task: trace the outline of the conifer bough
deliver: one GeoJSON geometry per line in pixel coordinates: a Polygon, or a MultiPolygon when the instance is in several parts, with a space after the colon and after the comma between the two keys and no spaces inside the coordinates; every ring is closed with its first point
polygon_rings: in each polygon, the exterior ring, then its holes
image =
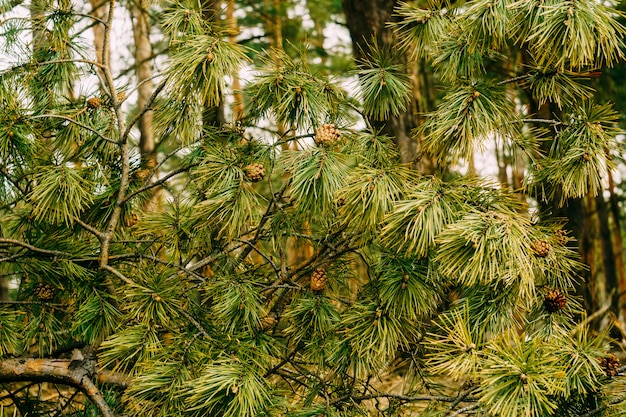
{"type": "Polygon", "coordinates": [[[574,291],[584,269],[561,224],[543,216],[531,222],[527,200],[559,204],[600,193],[617,147],[617,115],[610,105],[589,102],[590,88],[578,75],[621,60],[625,29],[609,4],[587,0],[557,2],[476,0],[462,3],[430,2],[427,8],[400,2],[393,25],[401,41],[396,49],[374,42],[356,71],[358,93],[350,94],[310,66],[306,51],[276,50],[254,62],[260,70],[245,88],[247,108],[239,123],[211,124],[210,111],[223,104],[228,79],[255,53],[227,39],[225,31],[205,17],[195,2],[150,3],[168,46],[168,60],[153,62],[159,84],[140,106],[133,106],[135,86],[123,84],[108,62],[115,9],[110,1],[107,15],[83,22],[91,12],[65,1],[32,3],[31,15],[1,22],[3,47],[18,64],[0,72],[0,272],[15,285],[0,305],[0,398],[7,414],[38,415],[284,417],[380,415],[538,417],[625,415],[620,364],[605,333],[593,333],[574,291]],[[429,173],[408,169],[392,139],[375,128],[412,109],[413,84],[406,57],[428,61],[442,85],[441,100],[413,136],[440,168],[429,173]],[[456,168],[496,137],[510,156],[529,165],[519,191],[475,175],[462,175],[456,168]],[[88,59],[79,34],[93,22],[105,32],[100,62],[88,59]],[[549,103],[561,116],[544,120],[520,110],[549,103]],[[76,95],[67,87],[96,73],[100,84],[76,95]],[[156,137],[155,149],[142,145],[136,153],[135,131],[156,137]],[[55,385],[50,396],[31,388],[44,382],[55,385]]]}

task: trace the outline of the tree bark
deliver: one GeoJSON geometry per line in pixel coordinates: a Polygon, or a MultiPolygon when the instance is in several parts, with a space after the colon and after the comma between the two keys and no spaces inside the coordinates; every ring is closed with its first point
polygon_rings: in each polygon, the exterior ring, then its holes
{"type": "MultiPolygon", "coordinates": [[[[148,10],[149,4],[148,0],[138,0],[130,5],[135,49],[135,69],[137,80],[137,107],[142,110],[149,101],[154,89],[152,79],[152,65],[151,61],[152,51],[152,45],[150,41],[150,24],[148,10]]],[[[153,127],[153,112],[150,110],[141,115],[138,122],[138,126],[140,133],[139,145],[142,162],[142,166],[146,168],[151,169],[156,166],[155,141],[153,127]]]]}
{"type": "MultiPolygon", "coordinates": [[[[225,121],[223,92],[219,92],[222,96],[218,105],[214,106],[205,106],[202,113],[203,125],[209,127],[217,127],[223,125],[225,121]]],[[[219,24],[220,16],[220,2],[216,0],[202,0],[201,3],[203,19],[214,24],[219,24]]]]}
{"type": "MultiPolygon", "coordinates": [[[[232,88],[234,104],[233,105],[233,120],[237,121],[242,118],[244,110],[244,98],[241,89],[240,79],[238,71],[232,75],[232,88]]],[[[235,44],[237,43],[237,35],[239,31],[237,20],[235,16],[235,0],[229,0],[226,9],[226,19],[229,37],[229,42],[235,44]]]]}
{"type": "Polygon", "coordinates": [[[91,379],[91,376],[95,371],[88,366],[84,367],[82,362],[68,359],[25,359],[7,359],[0,361],[0,382],[17,382],[21,381],[48,382],[63,384],[73,386],[83,391],[98,408],[103,417],[115,417],[114,413],[106,402],[103,396],[91,379]]]}
{"type": "MultiPolygon", "coordinates": [[[[108,48],[105,51],[104,46],[105,28],[103,24],[97,22],[93,26],[94,42],[96,61],[101,64],[105,62],[111,62],[110,57],[110,52],[108,48]]],[[[105,21],[108,13],[108,0],[89,0],[92,8],[91,15],[97,18],[101,21],[105,21]]],[[[100,79],[104,80],[104,74],[102,68],[97,67],[96,71],[100,74],[100,79]]]]}
{"type": "MultiPolygon", "coordinates": [[[[393,138],[400,151],[402,162],[406,163],[410,162],[425,171],[431,172],[433,168],[432,161],[422,160],[422,156],[419,150],[419,140],[412,136],[411,131],[423,123],[423,116],[432,106],[431,94],[432,86],[428,74],[417,61],[412,62],[406,54],[401,54],[402,64],[406,65],[407,73],[411,76],[413,87],[413,98],[407,110],[397,116],[390,116],[387,120],[381,121],[369,120],[373,128],[393,138]]],[[[343,0],[343,7],[352,41],[353,53],[357,65],[369,55],[370,47],[374,40],[379,46],[397,49],[397,38],[393,30],[387,26],[388,22],[392,21],[394,8],[399,2],[395,0],[343,0]]]]}

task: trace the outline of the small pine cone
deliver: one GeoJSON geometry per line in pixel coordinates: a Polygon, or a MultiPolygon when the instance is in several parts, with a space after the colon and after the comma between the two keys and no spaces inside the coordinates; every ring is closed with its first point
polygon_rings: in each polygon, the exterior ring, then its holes
{"type": "Polygon", "coordinates": [[[134,175],[137,179],[141,180],[145,180],[150,174],[150,169],[144,168],[137,170],[134,175]]]}
{"type": "Polygon", "coordinates": [[[609,354],[609,355],[599,358],[599,362],[604,371],[605,371],[606,375],[612,377],[616,375],[619,371],[620,366],[620,362],[618,358],[613,354],[609,354]]]}
{"type": "Polygon", "coordinates": [[[117,93],[117,98],[118,102],[123,102],[126,98],[126,91],[122,91],[117,93]]]}
{"type": "Polygon", "coordinates": [[[544,307],[547,312],[552,314],[564,309],[567,303],[567,299],[565,295],[561,291],[557,289],[558,290],[550,290],[546,295],[544,301],[544,307]]]}
{"type": "Polygon", "coordinates": [[[555,239],[557,243],[561,245],[565,245],[567,244],[569,240],[567,236],[567,232],[563,229],[559,229],[554,232],[555,239]]]}
{"type": "Polygon", "coordinates": [[[277,318],[270,316],[266,316],[260,320],[260,327],[263,332],[270,330],[277,322],[277,318]]]}
{"type": "Polygon", "coordinates": [[[265,175],[265,171],[263,165],[259,163],[253,163],[244,167],[244,172],[247,179],[252,182],[258,182],[264,179],[265,175]]]}
{"type": "Polygon", "coordinates": [[[341,135],[340,131],[336,128],[334,124],[322,124],[316,129],[315,136],[315,141],[316,145],[321,146],[331,146],[336,143],[339,139],[341,135]]]}
{"type": "Polygon", "coordinates": [[[101,98],[97,97],[92,97],[87,100],[87,107],[91,109],[96,109],[102,106],[103,101],[101,98]]]}
{"type": "Polygon", "coordinates": [[[551,249],[550,245],[547,241],[543,240],[537,240],[532,243],[532,248],[534,252],[537,257],[543,257],[541,258],[547,257],[551,249]]]}
{"type": "Polygon", "coordinates": [[[326,271],[322,268],[318,268],[311,274],[310,285],[310,289],[313,291],[322,291],[326,288],[327,282],[327,278],[326,271]]]}
{"type": "Polygon", "coordinates": [[[127,227],[131,227],[137,224],[138,221],[138,217],[136,213],[129,213],[123,217],[123,221],[125,226],[127,227]]]}
{"type": "Polygon", "coordinates": [[[53,299],[56,293],[55,287],[48,283],[40,283],[42,282],[36,284],[34,291],[35,296],[41,301],[49,301],[53,299]]]}

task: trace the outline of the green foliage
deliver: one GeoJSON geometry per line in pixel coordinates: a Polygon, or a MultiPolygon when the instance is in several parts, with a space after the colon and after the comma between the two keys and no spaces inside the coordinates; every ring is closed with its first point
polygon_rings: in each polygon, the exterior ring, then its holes
{"type": "Polygon", "coordinates": [[[403,65],[398,63],[400,59],[399,51],[386,50],[375,44],[370,48],[369,54],[366,59],[361,62],[358,72],[363,109],[366,115],[376,120],[386,120],[392,115],[396,115],[406,110],[411,95],[411,84],[409,75],[405,73],[406,70],[403,65]]]}
{"type": "MultiPolygon", "coordinates": [[[[21,63],[0,72],[0,272],[11,279],[12,293],[0,303],[0,374],[4,400],[36,405],[39,415],[78,415],[280,417],[389,415],[535,417],[625,413],[619,369],[607,334],[593,334],[574,291],[585,271],[561,221],[535,220],[531,213],[538,200],[563,204],[570,198],[588,198],[602,191],[602,182],[619,150],[617,116],[610,105],[589,103],[593,91],[586,80],[597,68],[620,60],[625,30],[608,4],[592,2],[479,1],[400,4],[394,25],[402,40],[400,49],[376,44],[356,71],[358,92],[347,94],[342,77],[333,78],[313,63],[323,46],[297,48],[291,44],[250,60],[260,43],[248,49],[226,39],[229,33],[206,17],[196,1],[151,2],[151,10],[160,15],[169,60],[155,67],[160,83],[145,109],[133,108],[134,90],[105,65],[95,64],[77,37],[86,17],[64,1],[42,1],[29,17],[3,20],[2,45],[21,63]],[[440,165],[427,174],[403,164],[394,138],[382,133],[382,125],[409,110],[414,89],[406,56],[432,63],[442,92],[440,102],[415,133],[425,154],[440,165]],[[494,139],[504,145],[506,157],[534,164],[520,190],[457,170],[459,161],[469,162],[494,139]],[[210,125],[204,112],[226,104],[227,79],[251,61],[261,65],[245,87],[246,117],[220,126],[210,125]],[[49,411],[21,385],[28,376],[13,377],[3,366],[24,363],[42,373],[39,380],[55,385],[62,400],[49,411]],[[138,123],[140,112],[154,110],[155,151],[133,148],[146,126],[138,123]],[[562,113],[553,119],[541,119],[527,109],[546,111],[549,102],[562,113]],[[76,94],[70,87],[95,75],[100,83],[76,94]],[[130,94],[122,106],[113,94],[124,89],[130,94]],[[42,38],[21,36],[33,28],[41,29],[42,38]],[[68,384],[60,370],[79,374],[68,384]],[[86,394],[69,401],[73,387],[86,394]],[[87,357],[72,359],[75,348],[87,357]]],[[[277,18],[296,3],[279,2],[266,10],[266,19],[277,18]]],[[[284,15],[285,33],[303,33],[302,20],[284,15]]],[[[238,2],[252,23],[261,2],[238,2]]],[[[310,14],[319,23],[331,18],[328,9],[310,14]]],[[[324,6],[337,11],[339,1],[324,1],[324,6]]]]}

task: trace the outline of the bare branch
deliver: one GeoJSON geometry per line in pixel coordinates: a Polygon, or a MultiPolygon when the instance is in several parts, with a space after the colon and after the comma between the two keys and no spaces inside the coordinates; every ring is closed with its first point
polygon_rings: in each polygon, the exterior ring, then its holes
{"type": "Polygon", "coordinates": [[[80,225],[83,228],[94,235],[99,239],[103,239],[105,237],[104,234],[92,226],[82,221],[80,218],[76,217],[74,219],[76,223],[80,225]]]}
{"type": "Polygon", "coordinates": [[[193,167],[197,166],[199,164],[192,164],[187,166],[179,168],[170,172],[159,180],[142,187],[134,191],[129,194],[124,198],[123,203],[125,203],[137,195],[141,193],[164,184],[166,182],[171,178],[179,174],[187,171],[193,167]]]}
{"type": "Polygon", "coordinates": [[[111,273],[127,284],[133,286],[139,286],[133,281],[127,277],[115,268],[107,264],[103,265],[101,265],[101,269],[107,271],[111,273]]]}
{"type": "Polygon", "coordinates": [[[22,247],[27,249],[31,251],[51,256],[55,256],[73,258],[74,256],[73,254],[66,252],[54,250],[43,249],[21,241],[13,239],[5,238],[0,238],[0,243],[9,244],[22,247]]]}
{"type": "Polygon", "coordinates": [[[45,114],[39,115],[30,116],[31,119],[51,118],[55,118],[64,120],[72,123],[97,135],[100,138],[105,141],[112,143],[118,143],[113,140],[101,134],[101,133],[94,129],[69,117],[60,115],[50,114],[45,114]]]}
{"type": "Polygon", "coordinates": [[[103,417],[115,417],[115,415],[96,386],[90,378],[90,374],[94,371],[83,366],[80,362],[67,359],[30,359],[20,358],[18,359],[7,359],[0,362],[0,382],[7,382],[30,381],[60,383],[72,386],[82,390],[98,408],[103,417]]]}

